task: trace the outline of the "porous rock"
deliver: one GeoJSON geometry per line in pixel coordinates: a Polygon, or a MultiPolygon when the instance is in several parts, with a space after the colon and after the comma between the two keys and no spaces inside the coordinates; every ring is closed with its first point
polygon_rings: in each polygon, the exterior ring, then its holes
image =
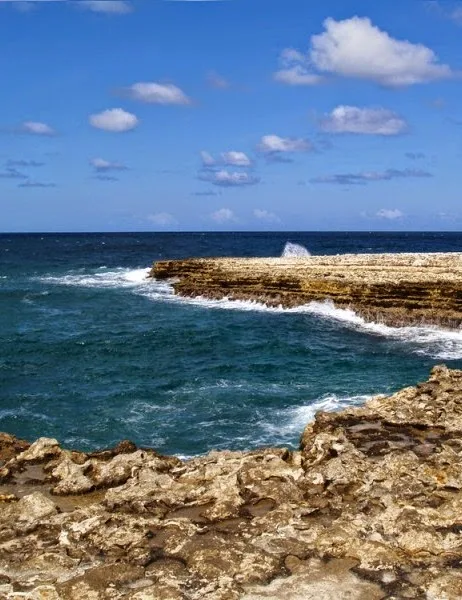
{"type": "Polygon", "coordinates": [[[0,599],[95,600],[262,600],[272,598],[283,600],[358,600],[401,599],[454,600],[462,598],[462,372],[435,366],[428,381],[385,398],[374,398],[363,406],[334,413],[318,413],[303,433],[299,449],[267,448],[246,452],[217,451],[185,462],[125,443],[116,449],[90,453],[70,452],[53,441],[39,441],[28,449],[26,443],[8,439],[8,457],[4,465],[11,475],[0,487],[0,599]]]}

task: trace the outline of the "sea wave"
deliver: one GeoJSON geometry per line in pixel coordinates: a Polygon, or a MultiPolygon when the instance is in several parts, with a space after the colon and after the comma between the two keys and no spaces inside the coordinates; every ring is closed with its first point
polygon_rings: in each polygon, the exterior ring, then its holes
{"type": "Polygon", "coordinates": [[[38,278],[42,283],[48,284],[86,287],[95,288],[127,288],[133,293],[141,295],[155,301],[165,301],[211,309],[228,310],[277,314],[311,315],[359,332],[384,338],[411,345],[414,353],[421,354],[444,360],[456,360],[462,358],[462,331],[441,329],[435,326],[417,326],[395,327],[376,322],[367,321],[352,310],[335,307],[331,301],[313,302],[296,307],[268,306],[260,302],[229,299],[225,297],[217,300],[200,297],[188,298],[175,295],[171,281],[165,280],[160,281],[148,278],[149,268],[128,269],[124,268],[109,269],[104,266],[92,272],[73,271],[60,276],[49,275],[38,278]]]}
{"type": "Polygon", "coordinates": [[[94,272],[72,271],[62,275],[46,275],[34,279],[47,284],[87,287],[96,288],[108,288],[135,287],[151,282],[148,279],[149,268],[130,269],[128,268],[118,268],[110,270],[105,267],[100,267],[94,272]]]}
{"type": "Polygon", "coordinates": [[[305,427],[314,420],[315,415],[318,411],[335,412],[349,408],[363,405],[370,399],[377,396],[366,395],[342,396],[334,394],[328,394],[306,405],[286,408],[275,411],[276,420],[262,424],[266,433],[272,439],[276,439],[280,443],[286,443],[295,436],[300,435],[305,427]]]}

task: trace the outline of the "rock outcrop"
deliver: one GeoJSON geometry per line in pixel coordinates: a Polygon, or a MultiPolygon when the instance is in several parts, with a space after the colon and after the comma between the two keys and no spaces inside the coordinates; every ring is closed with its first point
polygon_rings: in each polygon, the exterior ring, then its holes
{"type": "Polygon", "coordinates": [[[31,445],[6,434],[0,435],[0,598],[15,600],[120,600],[359,600],[400,599],[454,600],[462,598],[462,372],[435,366],[428,381],[385,398],[374,398],[364,406],[335,413],[319,413],[303,433],[299,449],[269,448],[246,452],[217,451],[185,462],[123,441],[116,449],[91,453],[74,452],[62,448],[55,439],[41,438],[31,445]]]}
{"type": "Polygon", "coordinates": [[[337,307],[352,308],[367,320],[378,320],[392,325],[415,324],[433,324],[454,328],[462,326],[462,253],[429,254],[365,254],[326,256],[314,256],[307,258],[227,258],[162,261],[155,263],[151,271],[151,276],[157,279],[175,278],[174,291],[183,296],[199,296],[215,299],[226,297],[238,300],[255,300],[274,306],[292,307],[314,301],[332,300],[337,307]]]}

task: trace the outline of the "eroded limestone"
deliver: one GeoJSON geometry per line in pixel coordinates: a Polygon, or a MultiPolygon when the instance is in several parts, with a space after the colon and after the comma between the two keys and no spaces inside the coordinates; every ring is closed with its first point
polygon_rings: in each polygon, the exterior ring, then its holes
{"type": "Polygon", "coordinates": [[[319,413],[303,432],[299,451],[271,447],[250,452],[216,452],[184,462],[126,442],[111,450],[92,453],[72,452],[61,448],[54,440],[39,440],[30,446],[10,436],[0,435],[4,450],[0,488],[0,599],[56,600],[99,599],[155,600],[279,600],[416,598],[458,600],[462,594],[462,372],[436,366],[428,381],[385,398],[374,398],[364,406],[335,413],[319,413]]]}
{"type": "Polygon", "coordinates": [[[160,261],[153,265],[150,276],[159,279],[171,279],[176,293],[183,296],[256,301],[272,306],[293,307],[315,301],[331,301],[339,308],[351,308],[368,320],[381,321],[392,325],[415,324],[433,324],[458,329],[462,324],[462,253],[427,253],[421,254],[358,254],[327,256],[313,256],[306,258],[225,258],[160,261]]]}

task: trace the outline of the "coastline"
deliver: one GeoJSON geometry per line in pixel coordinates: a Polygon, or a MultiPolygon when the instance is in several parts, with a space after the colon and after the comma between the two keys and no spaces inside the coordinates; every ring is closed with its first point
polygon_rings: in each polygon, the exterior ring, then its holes
{"type": "Polygon", "coordinates": [[[386,397],[375,397],[360,408],[351,408],[335,413],[320,413],[304,430],[298,451],[270,447],[248,452],[217,451],[185,462],[124,441],[115,448],[90,454],[62,449],[56,440],[41,438],[31,445],[6,434],[0,435],[0,598],[26,599],[128,598],[132,600],[242,600],[318,598],[444,598],[451,600],[462,597],[462,548],[460,542],[460,511],[462,504],[462,372],[435,366],[428,381],[386,397]]]}
{"type": "Polygon", "coordinates": [[[175,293],[181,296],[252,301],[260,302],[269,306],[296,307],[312,302],[332,301],[336,307],[351,309],[368,321],[380,322],[392,326],[431,325],[458,330],[462,325],[462,253],[409,253],[405,254],[350,254],[330,256],[313,256],[305,258],[221,258],[160,261],[154,263],[149,276],[158,280],[172,279],[175,293]]]}

